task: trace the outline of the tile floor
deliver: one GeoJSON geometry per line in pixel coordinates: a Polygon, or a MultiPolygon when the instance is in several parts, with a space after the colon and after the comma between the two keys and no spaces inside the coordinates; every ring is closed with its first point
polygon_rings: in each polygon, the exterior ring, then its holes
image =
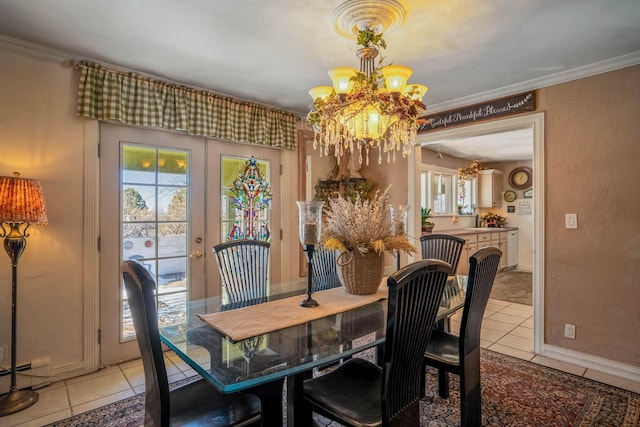
{"type": "MultiPolygon", "coordinates": [[[[38,427],[144,392],[144,376],[141,361],[137,360],[107,368],[92,374],[54,383],[38,390],[40,398],[35,405],[21,412],[0,418],[0,425],[8,427],[38,427]]],[[[491,299],[488,303],[482,329],[482,347],[605,383],[640,393],[640,383],[635,382],[543,357],[534,355],[531,350],[533,341],[532,332],[532,307],[524,305],[491,299]]],[[[194,371],[169,351],[166,355],[167,369],[171,381],[195,375],[194,371]]],[[[455,316],[451,324],[452,331],[458,326],[455,316]]]]}

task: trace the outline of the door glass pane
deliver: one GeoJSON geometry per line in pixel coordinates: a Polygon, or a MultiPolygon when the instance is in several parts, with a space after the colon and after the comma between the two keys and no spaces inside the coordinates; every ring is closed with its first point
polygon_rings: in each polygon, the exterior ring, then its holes
{"type": "Polygon", "coordinates": [[[270,168],[270,161],[243,158],[230,156],[222,156],[221,163],[221,229],[223,240],[247,239],[270,240],[270,205],[272,197],[271,186],[268,180],[270,168]]]}
{"type": "MultiPolygon", "coordinates": [[[[158,294],[162,296],[158,302],[160,323],[165,325],[183,321],[186,313],[186,304],[188,289],[188,238],[187,240],[189,197],[188,179],[189,171],[189,152],[182,150],[169,150],[123,143],[121,150],[122,170],[122,182],[121,201],[122,259],[135,259],[142,263],[155,278],[158,288],[158,294]]],[[[129,313],[126,293],[122,286],[121,297],[121,340],[126,341],[135,337],[129,313]]]]}

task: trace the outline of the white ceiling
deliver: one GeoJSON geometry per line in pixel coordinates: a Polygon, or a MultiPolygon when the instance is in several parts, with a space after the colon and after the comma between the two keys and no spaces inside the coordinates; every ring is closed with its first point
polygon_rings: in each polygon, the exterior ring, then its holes
{"type": "Polygon", "coordinates": [[[456,139],[446,139],[421,144],[432,150],[453,157],[471,160],[476,160],[482,163],[504,162],[508,161],[529,160],[533,160],[533,128],[523,129],[456,139]]]}
{"type": "MultiPolygon", "coordinates": [[[[311,100],[307,92],[312,86],[331,84],[326,71],[337,66],[358,66],[355,41],[345,39],[334,32],[330,20],[331,11],[344,0],[238,0],[0,0],[0,35],[6,35],[0,41],[16,43],[15,39],[45,47],[72,59],[89,59],[161,78],[276,107],[305,116],[311,100]]],[[[431,112],[441,111],[621,67],[640,63],[640,0],[407,0],[402,2],[407,11],[404,23],[384,37],[389,48],[382,52],[387,62],[411,66],[415,72],[409,81],[427,85],[429,90],[424,99],[431,112]]]]}

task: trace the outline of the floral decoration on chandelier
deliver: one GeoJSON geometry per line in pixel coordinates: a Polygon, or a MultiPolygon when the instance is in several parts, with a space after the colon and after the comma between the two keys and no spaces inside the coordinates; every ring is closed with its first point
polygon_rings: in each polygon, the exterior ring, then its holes
{"type": "Polygon", "coordinates": [[[401,151],[404,158],[410,154],[416,142],[416,133],[421,121],[419,116],[427,109],[422,99],[427,90],[424,85],[406,83],[413,71],[408,67],[396,65],[384,66],[382,57],[376,66],[375,61],[380,49],[387,48],[382,33],[375,33],[372,29],[359,30],[357,44],[362,47],[356,52],[360,60],[360,70],[344,67],[331,70],[329,74],[333,81],[333,87],[322,86],[311,89],[309,93],[314,100],[313,109],[307,114],[307,120],[315,129],[314,150],[320,145],[320,156],[334,154],[338,161],[346,152],[355,153],[359,156],[359,164],[363,163],[362,150],[364,148],[368,165],[369,148],[378,148],[378,163],[382,163],[383,152],[387,154],[387,162],[396,161],[396,151],[401,151]]]}
{"type": "Polygon", "coordinates": [[[487,169],[487,167],[481,165],[478,161],[474,161],[469,167],[458,168],[457,173],[459,181],[460,190],[459,197],[459,205],[463,204],[466,197],[466,193],[465,178],[473,178],[477,177],[479,171],[487,169]]]}

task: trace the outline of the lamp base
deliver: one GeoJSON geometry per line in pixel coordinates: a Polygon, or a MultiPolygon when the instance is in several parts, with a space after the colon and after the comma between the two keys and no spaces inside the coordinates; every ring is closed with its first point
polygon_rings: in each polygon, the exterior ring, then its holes
{"type": "Polygon", "coordinates": [[[0,416],[6,416],[23,410],[33,405],[38,401],[39,395],[35,392],[31,390],[18,390],[17,387],[11,387],[9,393],[1,397],[0,398],[0,416]]]}
{"type": "Polygon", "coordinates": [[[318,307],[319,305],[320,304],[309,296],[307,299],[303,300],[300,304],[301,307],[310,308],[318,307]]]}

